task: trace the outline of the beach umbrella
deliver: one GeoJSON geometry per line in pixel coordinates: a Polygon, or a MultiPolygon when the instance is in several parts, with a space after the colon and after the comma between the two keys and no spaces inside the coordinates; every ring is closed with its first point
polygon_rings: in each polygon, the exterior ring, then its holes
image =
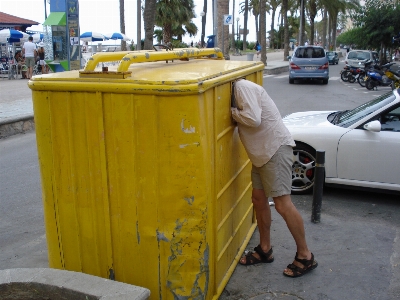
{"type": "Polygon", "coordinates": [[[115,33],[107,34],[106,35],[106,36],[108,39],[117,40],[119,39],[120,40],[128,41],[132,39],[128,37],[124,34],[119,32],[113,32],[115,33]]]}
{"type": "Polygon", "coordinates": [[[102,41],[106,39],[107,39],[103,34],[96,32],[86,32],[80,35],[80,40],[85,41],[91,41],[89,42],[98,41],[102,41]]]}
{"type": "Polygon", "coordinates": [[[44,37],[44,34],[42,33],[36,33],[30,36],[34,37],[33,38],[33,42],[36,43],[42,41],[44,37]]]}
{"type": "Polygon", "coordinates": [[[11,29],[2,29],[4,30],[0,30],[0,42],[3,43],[7,43],[5,42],[11,43],[24,41],[28,39],[29,35],[29,34],[17,30],[11,29]]]}

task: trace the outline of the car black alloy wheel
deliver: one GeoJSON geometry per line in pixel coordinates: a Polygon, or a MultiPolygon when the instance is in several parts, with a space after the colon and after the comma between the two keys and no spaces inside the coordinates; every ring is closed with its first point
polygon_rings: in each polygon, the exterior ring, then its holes
{"type": "Polygon", "coordinates": [[[312,148],[306,145],[296,142],[297,146],[293,148],[293,152],[294,160],[292,167],[292,184],[291,188],[292,194],[305,194],[309,193],[313,190],[314,182],[315,171],[316,155],[316,151],[312,148]]]}

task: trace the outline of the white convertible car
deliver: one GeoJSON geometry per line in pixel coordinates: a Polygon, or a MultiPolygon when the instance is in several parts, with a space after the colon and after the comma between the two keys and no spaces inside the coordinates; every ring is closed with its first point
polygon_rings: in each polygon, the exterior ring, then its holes
{"type": "Polygon", "coordinates": [[[309,193],[313,189],[315,168],[316,150],[325,150],[325,185],[337,185],[390,192],[396,194],[400,192],[400,89],[397,89],[353,109],[344,111],[317,111],[293,113],[283,119],[296,142],[294,150],[294,161],[292,173],[292,194],[299,194],[309,193]]]}

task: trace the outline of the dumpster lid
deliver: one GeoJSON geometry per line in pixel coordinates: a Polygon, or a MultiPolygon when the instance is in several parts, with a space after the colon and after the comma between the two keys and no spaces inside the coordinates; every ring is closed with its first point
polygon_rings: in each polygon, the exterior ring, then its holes
{"type": "Polygon", "coordinates": [[[158,93],[169,92],[172,96],[173,92],[186,93],[192,93],[201,92],[213,86],[263,70],[265,65],[261,62],[225,60],[219,48],[206,48],[202,49],[192,48],[187,48],[170,51],[145,51],[98,53],[90,57],[84,69],[79,71],[71,71],[34,76],[29,83],[29,87],[34,90],[70,90],[89,91],[93,90],[112,91],[118,93],[132,93],[133,91],[143,93],[158,93]],[[112,65],[116,60],[119,64],[112,65]],[[51,83],[57,81],[57,86],[51,83]]]}

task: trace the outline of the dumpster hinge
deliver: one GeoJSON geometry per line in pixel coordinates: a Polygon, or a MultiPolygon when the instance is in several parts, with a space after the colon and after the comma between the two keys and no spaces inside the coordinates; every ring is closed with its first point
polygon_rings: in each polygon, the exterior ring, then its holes
{"type": "Polygon", "coordinates": [[[115,280],[115,276],[114,272],[112,268],[110,268],[109,271],[109,279],[111,280],[115,280]]]}

